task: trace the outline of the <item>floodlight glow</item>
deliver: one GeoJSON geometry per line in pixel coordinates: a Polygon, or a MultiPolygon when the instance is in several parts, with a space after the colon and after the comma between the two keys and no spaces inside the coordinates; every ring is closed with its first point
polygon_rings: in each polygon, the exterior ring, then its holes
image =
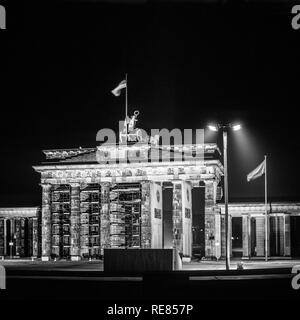
{"type": "Polygon", "coordinates": [[[241,129],[241,125],[239,124],[235,124],[237,125],[233,125],[232,128],[234,131],[237,131],[241,129]]]}
{"type": "Polygon", "coordinates": [[[215,125],[208,125],[208,129],[215,132],[219,130],[218,129],[215,125]]]}

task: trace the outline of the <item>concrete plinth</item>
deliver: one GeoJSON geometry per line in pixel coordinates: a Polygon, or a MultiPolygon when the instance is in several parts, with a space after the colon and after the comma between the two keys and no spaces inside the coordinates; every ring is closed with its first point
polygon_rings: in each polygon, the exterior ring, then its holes
{"type": "Polygon", "coordinates": [[[41,259],[43,261],[50,261],[50,257],[48,256],[42,256],[41,259]]]}
{"type": "Polygon", "coordinates": [[[80,261],[81,260],[81,256],[71,256],[71,261],[80,261]]]}
{"type": "Polygon", "coordinates": [[[113,249],[104,249],[104,272],[113,272],[117,273],[128,272],[133,273],[140,272],[163,272],[176,270],[180,270],[182,267],[182,263],[179,255],[177,249],[132,249],[126,250],[125,249],[113,249]]]}

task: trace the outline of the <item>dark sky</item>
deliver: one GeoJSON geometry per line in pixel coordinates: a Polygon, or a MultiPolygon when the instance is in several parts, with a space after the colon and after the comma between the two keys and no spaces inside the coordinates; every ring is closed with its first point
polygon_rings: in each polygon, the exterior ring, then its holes
{"type": "MultiPolygon", "coordinates": [[[[229,191],[231,200],[258,198],[263,197],[263,178],[248,184],[244,176],[262,161],[264,154],[268,154],[269,190],[271,199],[299,199],[299,134],[298,123],[300,59],[300,32],[291,28],[291,5],[231,4],[200,5],[193,1],[189,3],[149,3],[142,5],[101,4],[96,1],[92,4],[68,3],[61,5],[41,1],[40,5],[27,3],[26,7],[7,7],[7,30],[0,33],[2,63],[1,76],[1,168],[0,207],[6,206],[39,205],[41,198],[38,176],[31,167],[44,159],[41,150],[55,148],[96,147],[95,135],[103,127],[117,129],[118,121],[124,116],[124,97],[116,98],[109,92],[128,72],[129,111],[140,109],[139,126],[145,129],[158,128],[204,128],[209,121],[216,120],[223,122],[239,120],[243,122],[243,131],[229,134],[229,191]]],[[[217,142],[222,147],[220,136],[209,134],[206,141],[217,142]]]]}

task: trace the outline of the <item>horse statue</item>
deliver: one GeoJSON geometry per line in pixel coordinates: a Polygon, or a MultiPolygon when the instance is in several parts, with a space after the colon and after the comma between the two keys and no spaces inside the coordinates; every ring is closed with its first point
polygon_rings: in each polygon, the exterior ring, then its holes
{"type": "Polygon", "coordinates": [[[121,143],[131,142],[142,143],[149,143],[149,142],[154,145],[157,145],[159,141],[159,135],[155,135],[154,137],[149,137],[149,136],[145,130],[138,128],[136,128],[136,123],[138,120],[137,118],[140,113],[138,110],[134,111],[134,112],[132,117],[126,117],[122,130],[120,130],[119,137],[121,143]]]}
{"type": "Polygon", "coordinates": [[[136,128],[136,124],[138,115],[139,115],[139,110],[135,110],[133,116],[131,117],[126,117],[123,128],[120,132],[119,135],[120,141],[121,143],[130,142],[142,142],[147,143],[149,140],[148,134],[143,130],[139,128],[136,128]]]}

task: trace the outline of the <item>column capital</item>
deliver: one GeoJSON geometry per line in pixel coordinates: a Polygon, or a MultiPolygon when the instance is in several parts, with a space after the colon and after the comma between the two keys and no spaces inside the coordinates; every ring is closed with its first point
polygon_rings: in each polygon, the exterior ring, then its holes
{"type": "Polygon", "coordinates": [[[206,187],[208,185],[213,185],[215,181],[213,180],[215,179],[206,179],[203,181],[206,187]]]}
{"type": "Polygon", "coordinates": [[[72,187],[70,188],[80,188],[81,184],[78,182],[72,182],[68,184],[72,187]]]}
{"type": "Polygon", "coordinates": [[[50,190],[52,186],[52,184],[48,183],[40,183],[39,185],[45,190],[50,190]]]}
{"type": "Polygon", "coordinates": [[[163,181],[159,180],[151,180],[150,183],[155,183],[161,186],[163,183],[163,181]]]}
{"type": "Polygon", "coordinates": [[[101,182],[98,184],[102,187],[109,187],[113,184],[110,182],[101,182]]]}
{"type": "Polygon", "coordinates": [[[200,180],[189,180],[189,181],[191,184],[192,188],[196,187],[200,187],[200,180]]]}
{"type": "Polygon", "coordinates": [[[151,180],[141,180],[140,183],[142,184],[146,184],[151,182],[151,180]]]}

